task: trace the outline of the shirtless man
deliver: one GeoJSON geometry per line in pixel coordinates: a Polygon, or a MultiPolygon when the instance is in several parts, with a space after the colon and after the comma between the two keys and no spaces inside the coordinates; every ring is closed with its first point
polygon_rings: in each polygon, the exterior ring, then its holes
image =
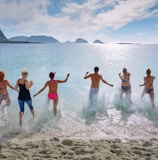
{"type": "Polygon", "coordinates": [[[125,92],[130,103],[131,104],[132,104],[131,97],[131,89],[130,78],[131,74],[128,72],[126,68],[123,68],[123,74],[122,76],[120,72],[119,75],[119,76],[122,82],[121,83],[121,91],[120,98],[121,100],[123,95],[125,92]]]}
{"type": "Polygon", "coordinates": [[[65,80],[54,80],[55,73],[54,72],[50,72],[49,74],[50,80],[46,82],[42,89],[38,90],[40,91],[36,93],[33,97],[37,96],[39,94],[47,87],[49,88],[48,96],[48,100],[53,100],[53,109],[55,116],[57,112],[58,96],[57,90],[58,88],[58,83],[62,83],[67,82],[68,78],[70,74],[67,74],[67,78],[66,76],[65,80]]]}
{"type": "Polygon", "coordinates": [[[84,75],[84,79],[91,78],[91,87],[89,93],[89,99],[91,103],[92,103],[97,100],[98,95],[99,91],[99,88],[100,80],[104,83],[112,87],[113,87],[113,85],[109,83],[101,77],[103,76],[97,73],[99,72],[99,67],[95,67],[94,69],[94,73],[93,74],[89,74],[89,72],[86,72],[85,77],[84,75]]]}
{"type": "Polygon", "coordinates": [[[7,80],[4,80],[4,77],[5,75],[3,71],[0,71],[0,106],[3,100],[6,102],[2,107],[1,110],[3,111],[6,106],[10,106],[11,102],[8,91],[7,92],[7,87],[9,87],[14,90],[18,91],[16,88],[11,85],[10,84],[7,80]]]}
{"type": "Polygon", "coordinates": [[[145,94],[149,94],[151,102],[153,107],[155,107],[154,98],[154,89],[153,84],[155,77],[151,75],[149,74],[151,74],[151,70],[149,69],[147,69],[146,72],[147,76],[145,77],[144,78],[144,83],[139,85],[141,86],[145,86],[143,91],[141,95],[141,99],[145,94]]]}

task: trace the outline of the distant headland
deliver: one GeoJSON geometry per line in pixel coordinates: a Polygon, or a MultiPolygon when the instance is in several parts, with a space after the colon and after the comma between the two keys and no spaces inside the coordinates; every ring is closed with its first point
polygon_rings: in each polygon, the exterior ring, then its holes
{"type": "MultiPolygon", "coordinates": [[[[26,37],[28,36],[19,36],[13,37],[8,39],[2,31],[0,28],[0,43],[62,43],[60,42],[56,38],[49,36],[41,35],[26,37]]],[[[63,43],[89,43],[88,41],[82,38],[78,38],[73,42],[67,41],[63,43]]],[[[100,41],[102,40],[96,39],[93,43],[101,44],[105,44],[105,42],[100,41]]],[[[120,44],[132,44],[130,43],[117,43],[120,44]]]]}
{"type": "MultiPolygon", "coordinates": [[[[41,35],[26,37],[28,36],[18,36],[7,39],[5,35],[4,34],[0,28],[0,43],[62,43],[60,42],[56,38],[49,36],[41,35]]],[[[67,43],[89,43],[88,41],[82,38],[78,38],[73,42],[69,42],[71,41],[64,42],[67,43]]],[[[105,43],[100,40],[96,40],[92,43],[98,43],[102,44],[105,43]]]]}

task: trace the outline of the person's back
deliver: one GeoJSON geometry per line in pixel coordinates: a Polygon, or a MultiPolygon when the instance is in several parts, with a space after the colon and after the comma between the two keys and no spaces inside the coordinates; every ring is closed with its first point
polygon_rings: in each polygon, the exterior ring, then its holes
{"type": "Polygon", "coordinates": [[[4,77],[5,75],[3,71],[0,71],[0,106],[3,100],[6,102],[3,106],[1,106],[2,111],[4,108],[4,107],[9,106],[10,106],[11,102],[8,91],[7,92],[7,87],[10,87],[12,89],[18,91],[15,89],[16,88],[11,85],[10,84],[8,81],[9,80],[4,80],[4,77]]]}
{"type": "Polygon", "coordinates": [[[47,82],[48,84],[49,89],[49,93],[57,93],[58,85],[58,84],[57,80],[52,80],[54,79],[51,80],[47,82]]]}
{"type": "Polygon", "coordinates": [[[24,110],[24,106],[25,102],[28,106],[33,117],[35,116],[34,112],[34,108],[33,108],[31,96],[29,90],[32,87],[33,83],[31,80],[30,83],[27,79],[28,75],[28,72],[25,70],[21,72],[22,77],[17,80],[15,88],[18,89],[19,87],[19,91],[18,100],[20,110],[19,115],[19,123],[21,127],[22,125],[22,119],[24,112],[25,108],[24,110]]]}
{"type": "Polygon", "coordinates": [[[39,94],[48,87],[49,88],[48,95],[48,100],[53,100],[53,109],[55,116],[57,112],[58,96],[58,92],[57,94],[58,87],[58,83],[63,83],[67,82],[68,78],[70,74],[67,74],[67,78],[66,76],[65,80],[54,80],[55,72],[50,72],[49,74],[50,80],[46,82],[44,86],[35,94],[34,95],[33,97],[37,96],[39,94]]]}
{"type": "Polygon", "coordinates": [[[155,77],[151,75],[149,74],[151,74],[151,70],[148,68],[146,71],[146,77],[144,77],[144,83],[139,85],[141,86],[145,86],[141,95],[141,97],[142,99],[145,94],[149,94],[151,102],[153,107],[155,107],[154,96],[154,89],[153,84],[155,77]]]}
{"type": "Polygon", "coordinates": [[[86,72],[85,77],[84,75],[84,79],[91,78],[91,87],[89,93],[89,97],[90,103],[96,102],[98,98],[99,87],[100,81],[100,80],[104,83],[108,85],[113,87],[113,85],[108,83],[106,80],[105,81],[99,73],[98,75],[99,69],[100,68],[96,66],[94,69],[94,73],[93,74],[89,74],[89,72],[86,72]]]}
{"type": "Polygon", "coordinates": [[[155,78],[154,76],[148,75],[150,76],[146,76],[144,79],[145,83],[145,88],[153,88],[153,82],[155,78]]]}
{"type": "Polygon", "coordinates": [[[18,99],[23,100],[31,100],[31,98],[29,90],[27,89],[26,88],[25,84],[27,80],[26,80],[22,78],[18,80],[19,92],[19,94],[18,99]]]}
{"type": "Polygon", "coordinates": [[[7,80],[3,80],[1,81],[0,82],[0,94],[7,93],[7,87],[8,81],[7,80]]]}
{"type": "Polygon", "coordinates": [[[91,88],[99,88],[99,84],[101,79],[101,75],[97,74],[99,73],[97,72],[93,74],[91,74],[91,79],[92,83],[91,84],[91,88]]]}

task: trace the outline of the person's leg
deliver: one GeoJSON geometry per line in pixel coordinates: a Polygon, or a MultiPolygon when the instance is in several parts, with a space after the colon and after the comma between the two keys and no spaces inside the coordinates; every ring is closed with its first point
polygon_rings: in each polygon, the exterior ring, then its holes
{"type": "Polygon", "coordinates": [[[99,88],[95,88],[95,93],[93,99],[97,104],[98,102],[99,90],[99,88]]]}
{"type": "Polygon", "coordinates": [[[134,104],[133,103],[131,99],[131,88],[128,92],[127,90],[127,97],[130,103],[130,104],[134,104]]]}
{"type": "Polygon", "coordinates": [[[58,98],[58,97],[54,100],[53,101],[53,107],[54,115],[56,115],[57,111],[58,98]]]}
{"type": "Polygon", "coordinates": [[[21,127],[22,125],[22,117],[24,113],[25,112],[19,112],[19,123],[21,127]]]}
{"type": "Polygon", "coordinates": [[[20,106],[19,119],[19,123],[21,127],[22,125],[22,119],[24,112],[24,101],[22,100],[18,100],[19,106],[20,106]]]}
{"type": "Polygon", "coordinates": [[[6,99],[4,99],[6,103],[2,106],[2,110],[3,109],[7,106],[10,106],[11,103],[10,98],[7,94],[5,98],[6,99]]]}
{"type": "Polygon", "coordinates": [[[98,102],[98,98],[99,88],[91,88],[89,92],[89,100],[90,104],[96,104],[98,102]]]}
{"type": "MultiPolygon", "coordinates": [[[[4,109],[2,105],[0,108],[2,115],[4,113],[4,109]]],[[[1,104],[3,100],[4,99],[0,98],[0,106],[1,104]]]]}
{"type": "Polygon", "coordinates": [[[146,93],[145,90],[145,89],[144,87],[142,94],[141,93],[141,98],[143,98],[146,93]]]}
{"type": "MultiPolygon", "coordinates": [[[[3,100],[4,99],[0,98],[0,106],[1,104],[3,100]]],[[[2,107],[1,108],[2,110],[2,107]]]]}
{"type": "Polygon", "coordinates": [[[120,99],[122,99],[124,91],[123,90],[122,88],[120,91],[120,99]]]}
{"type": "Polygon", "coordinates": [[[33,117],[35,116],[34,109],[32,104],[32,100],[29,100],[25,101],[29,107],[30,109],[30,111],[33,117]]]}
{"type": "Polygon", "coordinates": [[[93,101],[94,91],[93,93],[93,88],[90,88],[89,95],[89,102],[92,103],[93,101]]]}
{"type": "Polygon", "coordinates": [[[154,91],[150,92],[149,94],[152,105],[152,107],[155,107],[154,96],[154,91]]]}

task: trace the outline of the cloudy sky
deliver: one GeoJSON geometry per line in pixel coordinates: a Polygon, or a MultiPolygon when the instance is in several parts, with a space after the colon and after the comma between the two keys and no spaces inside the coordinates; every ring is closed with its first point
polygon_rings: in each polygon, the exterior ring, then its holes
{"type": "Polygon", "coordinates": [[[57,39],[62,42],[69,40],[73,42],[80,37],[92,42],[97,39],[99,39],[105,42],[135,42],[154,43],[158,43],[158,0],[0,0],[0,27],[6,36],[8,38],[16,36],[20,36],[43,35],[51,36],[57,39]]]}

